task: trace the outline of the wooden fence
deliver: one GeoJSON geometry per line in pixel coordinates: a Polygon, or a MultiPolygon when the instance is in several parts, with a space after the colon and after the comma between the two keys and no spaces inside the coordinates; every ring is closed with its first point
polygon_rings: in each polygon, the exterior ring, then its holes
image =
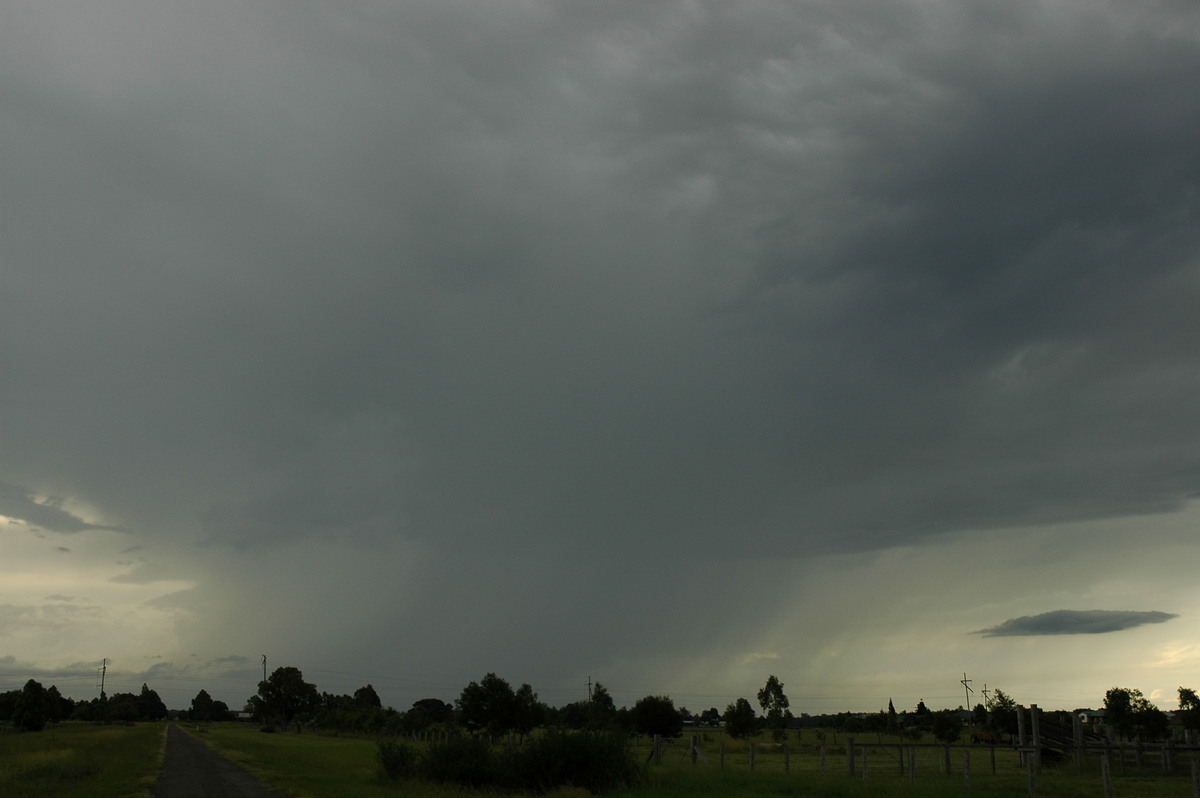
{"type": "MultiPolygon", "coordinates": [[[[706,742],[700,735],[669,739],[658,737],[638,742],[638,757],[651,766],[689,762],[695,767],[861,779],[900,778],[911,782],[928,776],[959,777],[967,790],[973,781],[1001,775],[1025,780],[1030,795],[1035,795],[1049,749],[1038,746],[1046,742],[1039,726],[1037,736],[1018,737],[1012,746],[901,742],[868,742],[846,736],[844,745],[794,745],[750,742],[734,744],[706,742]]],[[[1105,798],[1113,797],[1114,780],[1127,775],[1190,780],[1193,798],[1200,798],[1200,746],[1170,742],[1157,744],[1084,742],[1071,752],[1075,755],[1074,768],[1066,760],[1054,771],[1075,770],[1080,778],[1099,780],[1105,798]]]]}

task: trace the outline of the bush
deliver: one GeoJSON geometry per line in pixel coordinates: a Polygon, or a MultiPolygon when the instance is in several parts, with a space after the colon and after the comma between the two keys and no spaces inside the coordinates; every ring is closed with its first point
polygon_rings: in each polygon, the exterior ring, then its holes
{"type": "Polygon", "coordinates": [[[614,733],[587,733],[551,732],[532,738],[524,747],[496,749],[480,737],[457,737],[432,743],[421,752],[402,743],[391,741],[379,741],[377,758],[385,774],[389,779],[415,778],[473,788],[496,788],[523,792],[544,793],[562,787],[579,788],[595,794],[635,786],[643,782],[645,771],[636,761],[622,736],[614,733]]]}
{"type": "Polygon", "coordinates": [[[529,744],[510,755],[506,770],[512,780],[508,786],[518,790],[540,793],[563,787],[581,788],[595,794],[634,786],[642,781],[644,772],[631,754],[624,738],[620,734],[551,732],[531,740],[529,744]]]}
{"type": "Polygon", "coordinates": [[[425,779],[442,783],[452,783],[476,788],[501,782],[499,769],[490,744],[482,738],[467,736],[450,738],[429,744],[417,766],[417,775],[425,779]]]}
{"type": "Polygon", "coordinates": [[[391,779],[410,778],[416,774],[417,757],[415,751],[409,746],[403,743],[394,741],[380,741],[378,744],[377,759],[386,776],[391,779]]]}

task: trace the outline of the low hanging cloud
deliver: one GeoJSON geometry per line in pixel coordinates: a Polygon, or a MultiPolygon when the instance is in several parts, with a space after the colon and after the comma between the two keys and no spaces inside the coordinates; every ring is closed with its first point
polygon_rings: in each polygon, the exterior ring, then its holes
{"type": "Polygon", "coordinates": [[[985,636],[1029,636],[1083,634],[1101,634],[1126,630],[1147,624],[1160,623],[1179,617],[1177,614],[1158,611],[1056,610],[1032,616],[1023,616],[1005,621],[999,625],[973,632],[985,636]]]}

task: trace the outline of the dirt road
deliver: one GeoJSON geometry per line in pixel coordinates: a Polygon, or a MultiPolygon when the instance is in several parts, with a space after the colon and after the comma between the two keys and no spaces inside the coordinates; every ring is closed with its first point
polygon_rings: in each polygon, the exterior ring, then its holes
{"type": "Polygon", "coordinates": [[[153,798],[286,798],[285,794],[267,789],[245,770],[223,757],[213,752],[172,723],[168,729],[167,746],[162,770],[152,790],[153,798]]]}

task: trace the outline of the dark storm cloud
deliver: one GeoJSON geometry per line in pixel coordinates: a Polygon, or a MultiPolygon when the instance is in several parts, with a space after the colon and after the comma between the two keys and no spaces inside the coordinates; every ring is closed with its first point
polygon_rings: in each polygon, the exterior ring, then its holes
{"type": "MultiPolygon", "coordinates": [[[[1142,16],[1115,4],[746,3],[214,4],[131,4],[64,15],[19,8],[0,56],[4,178],[0,480],[76,500],[144,537],[146,563],[112,581],[127,585],[187,577],[199,558],[160,552],[196,539],[246,556],[320,543],[322,568],[292,560],[304,577],[278,590],[303,590],[331,618],[352,601],[337,583],[311,588],[312,579],[365,569],[360,552],[401,551],[406,562],[437,563],[433,586],[466,571],[491,596],[513,581],[524,630],[478,615],[481,632],[504,628],[514,658],[577,606],[631,618],[648,592],[672,592],[693,570],[629,572],[630,553],[688,557],[774,557],[894,547],[937,533],[1171,510],[1196,493],[1200,330],[1200,96],[1192,85],[1200,67],[1193,5],[1161,3],[1142,16]],[[539,581],[549,572],[566,600],[547,602],[539,581]]],[[[66,531],[83,525],[11,488],[0,496],[17,518],[39,513],[66,531]]],[[[373,573],[381,623],[388,622],[403,589],[388,568],[373,573]]],[[[214,606],[204,586],[174,599],[200,617],[214,606]]],[[[666,647],[661,631],[610,628],[608,635],[666,647]]],[[[473,619],[482,601],[467,592],[451,601],[456,618],[473,619]]]]}
{"type": "Polygon", "coordinates": [[[75,533],[91,529],[110,529],[114,528],[89,523],[62,508],[63,498],[52,497],[40,502],[36,500],[33,493],[11,484],[0,482],[0,515],[21,520],[31,525],[43,528],[54,532],[75,533]]]}
{"type": "Polygon", "coordinates": [[[1086,634],[1102,634],[1126,630],[1147,624],[1163,623],[1180,616],[1175,614],[1158,611],[1117,611],[1097,610],[1085,611],[1057,610],[1033,616],[1024,616],[1008,620],[996,626],[974,632],[987,637],[1004,636],[1024,636],[1086,634]]]}

